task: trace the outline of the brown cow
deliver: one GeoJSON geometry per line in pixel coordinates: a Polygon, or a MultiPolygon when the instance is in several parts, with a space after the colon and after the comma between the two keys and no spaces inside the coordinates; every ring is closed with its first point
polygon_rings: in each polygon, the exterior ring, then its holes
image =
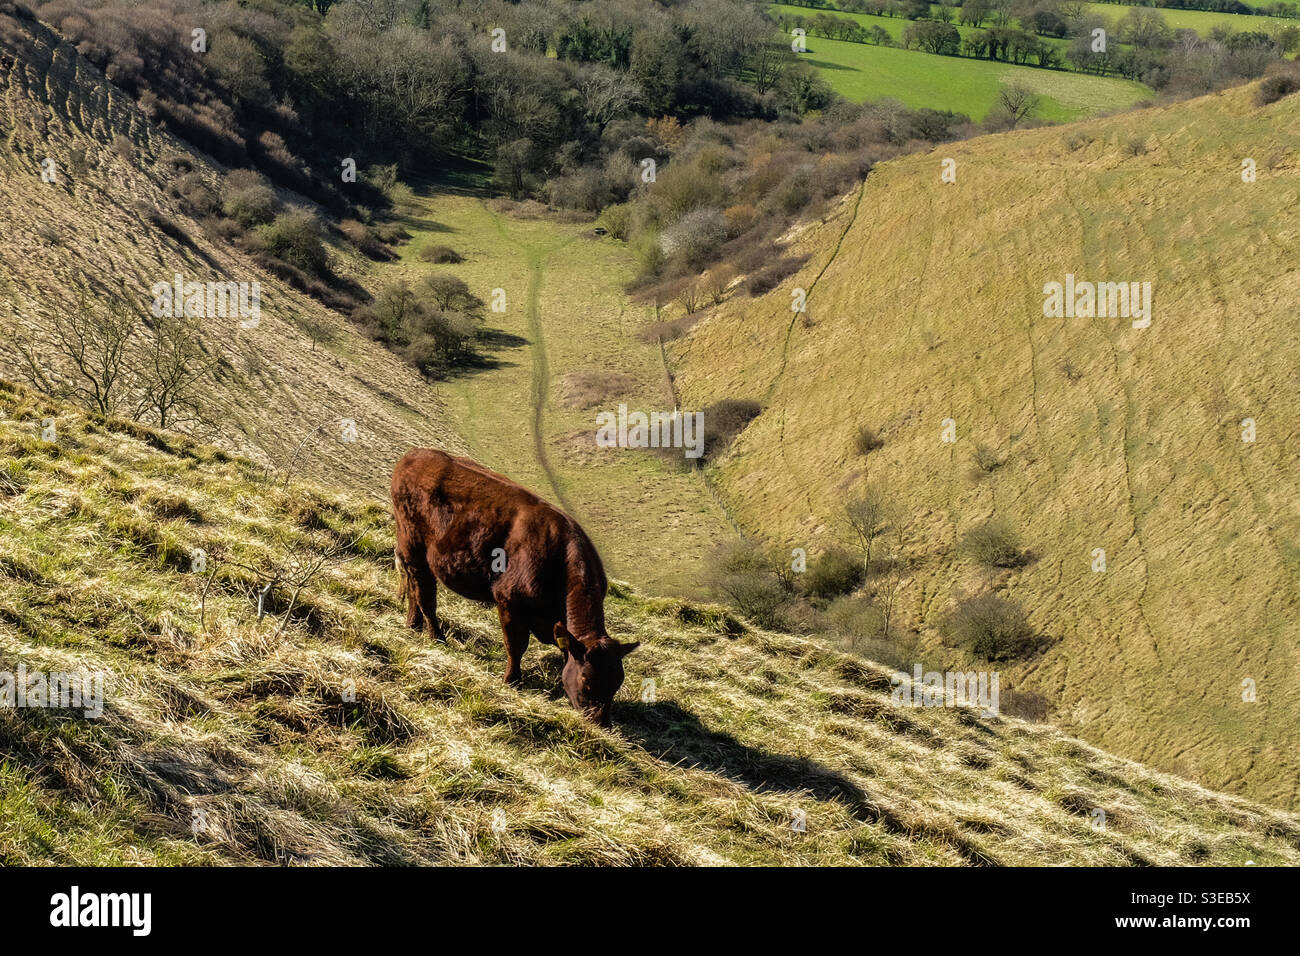
{"type": "Polygon", "coordinates": [[[624,680],[622,658],[640,645],[616,643],[606,632],[603,609],[608,582],[595,547],[575,520],[519,485],[466,457],[453,457],[434,449],[413,449],[394,468],[391,491],[396,527],[396,560],[408,606],[407,625],[442,640],[436,613],[437,582],[468,599],[497,605],[507,653],[506,683],[517,685],[521,678],[521,660],[533,633],[541,642],[558,645],[565,656],[562,674],[563,690],[574,707],[602,726],[609,726],[612,699],[624,680]]]}

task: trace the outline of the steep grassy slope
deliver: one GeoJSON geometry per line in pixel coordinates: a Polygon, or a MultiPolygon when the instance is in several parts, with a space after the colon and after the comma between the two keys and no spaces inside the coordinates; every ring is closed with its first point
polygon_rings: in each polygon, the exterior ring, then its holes
{"type": "MultiPolygon", "coordinates": [[[[153,303],[148,289],[180,272],[188,280],[262,283],[262,321],[257,329],[243,329],[235,319],[205,319],[205,350],[226,358],[209,404],[218,424],[211,434],[227,447],[279,465],[303,442],[297,466],[353,487],[383,491],[392,463],[412,444],[462,448],[444,421],[435,392],[414,370],[360,335],[341,317],[269,275],[226,243],[214,243],[167,191],[178,175],[163,161],[168,154],[184,156],[209,186],[215,186],[222,170],[156,126],[71,47],[35,21],[0,16],[0,332],[47,322],[53,310],[75,306],[80,291],[99,304],[111,291],[138,305],[142,318],[153,303]],[[189,241],[173,239],[147,218],[151,209],[189,241]],[[357,422],[358,441],[341,442],[340,419],[357,422]],[[55,163],[57,182],[42,182],[41,163],[48,158],[55,163]],[[329,334],[314,348],[307,327],[321,324],[329,334]],[[115,147],[115,136],[129,142],[129,150],[115,147]]],[[[338,245],[331,249],[335,267],[347,274],[356,266],[338,245]]]]}
{"type": "Polygon", "coordinates": [[[492,612],[454,599],[439,603],[452,640],[433,647],[403,627],[395,597],[390,520],[381,506],[305,482],[282,494],[250,462],[127,423],[94,419],[11,385],[0,385],[0,670],[106,670],[105,713],[95,720],[70,711],[0,708],[0,863],[747,863],[792,864],[1130,863],[1293,864],[1300,862],[1300,819],[1155,773],[1088,747],[1050,728],[958,709],[905,710],[891,705],[889,673],[813,641],[744,629],[719,609],[639,597],[620,586],[608,602],[613,633],[642,640],[616,707],[614,731],[593,728],[556,696],[556,652],[532,648],[522,691],[503,686],[499,633],[492,612]],[[295,598],[283,584],[269,589],[260,622],[255,602],[273,567],[336,549],[338,553],[295,598]],[[40,440],[42,418],[60,422],[58,442],[40,440]],[[209,553],[207,573],[191,571],[196,546],[209,553]],[[638,700],[646,678],[657,684],[654,702],[638,700]],[[807,815],[805,833],[790,826],[797,810],[807,815]],[[1106,810],[1105,830],[1091,825],[1097,807],[1106,810]]]}
{"type": "Polygon", "coordinates": [[[1300,96],[1257,108],[1249,87],[1186,103],[1058,128],[986,137],[885,164],[825,222],[805,231],[793,244],[813,256],[802,271],[761,301],[735,299],[714,312],[675,350],[685,402],[696,407],[723,395],[764,399],[766,408],[714,474],[739,522],[790,544],[816,547],[845,532],[838,520],[844,500],[872,480],[885,483],[906,514],[905,616],[942,658],[934,625],[956,596],[997,586],[1023,603],[1053,647],[1010,672],[1014,683],[1046,692],[1057,704],[1055,719],[1093,742],[1214,786],[1293,807],[1300,769],[1295,743],[1299,710],[1300,470],[1297,466],[1300,262],[1300,96]],[[1152,281],[1156,311],[1150,329],[1133,329],[1128,319],[1045,319],[1043,285],[1071,273],[1086,281],[1152,281]],[[955,547],[960,535],[994,514],[1017,527],[1031,555],[1026,567],[987,578],[955,547]],[[878,430],[885,444],[865,459],[853,449],[853,434],[862,424],[878,430]],[[790,312],[794,287],[809,289],[807,320],[790,312]],[[957,183],[940,181],[942,158],[956,159],[957,183]],[[1258,440],[1243,443],[1241,422],[1255,420],[1258,440]],[[956,444],[942,442],[944,419],[956,421],[956,444]],[[1242,182],[1245,158],[1257,163],[1257,182],[1242,182]],[[1093,571],[1094,549],[1106,550],[1106,571],[1093,571]],[[1247,678],[1259,689],[1257,702],[1242,701],[1247,678]],[[980,444],[990,474],[973,463],[980,444]]]}

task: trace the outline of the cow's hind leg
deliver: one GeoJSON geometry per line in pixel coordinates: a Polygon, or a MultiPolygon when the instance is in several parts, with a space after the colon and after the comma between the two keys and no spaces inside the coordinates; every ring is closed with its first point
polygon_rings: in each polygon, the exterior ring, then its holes
{"type": "Polygon", "coordinates": [[[497,605],[503,633],[507,658],[507,667],[504,679],[507,684],[518,686],[522,679],[522,659],[530,640],[530,628],[526,617],[518,613],[512,613],[506,605],[497,605]]]}
{"type": "Polygon", "coordinates": [[[402,558],[400,552],[395,555],[395,564],[399,580],[398,597],[399,601],[405,599],[407,603],[407,615],[406,626],[415,630],[424,630],[424,616],[420,608],[412,581],[409,568],[402,558]]]}
{"type": "Polygon", "coordinates": [[[404,557],[406,576],[405,583],[408,599],[408,626],[417,629],[423,629],[426,635],[435,640],[444,640],[444,634],[437,617],[437,580],[428,566],[427,557],[423,551],[416,551],[404,557]]]}

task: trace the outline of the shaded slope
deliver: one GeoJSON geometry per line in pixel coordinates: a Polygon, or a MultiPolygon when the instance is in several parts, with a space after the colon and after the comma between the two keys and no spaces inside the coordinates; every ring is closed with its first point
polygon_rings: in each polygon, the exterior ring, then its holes
{"type": "Polygon", "coordinates": [[[985,137],[884,164],[828,219],[793,240],[811,258],[803,270],[762,300],[736,299],[718,309],[674,349],[684,401],[696,407],[725,396],[767,398],[766,409],[713,474],[740,524],[793,545],[820,546],[844,530],[837,520],[844,501],[870,481],[885,482],[908,516],[905,614],[940,657],[934,625],[956,596],[997,586],[1022,602],[1054,645],[1043,657],[1011,670],[1015,684],[1045,691],[1057,704],[1055,719],[1096,743],[1209,784],[1291,806],[1297,798],[1300,762],[1293,746],[1300,706],[1298,585],[1300,566],[1300,470],[1297,466],[1300,262],[1300,98],[1258,108],[1248,87],[1191,102],[1058,128],[985,137]],[[1150,329],[1134,330],[1127,319],[1045,319],[1043,285],[1071,274],[1092,281],[1152,281],[1156,312],[1150,329]],[[994,513],[1012,521],[1032,553],[1028,566],[988,578],[957,552],[959,536],[994,513]],[[820,274],[804,321],[791,322],[791,291],[820,274]],[[885,445],[864,459],[853,450],[853,434],[863,424],[879,430],[885,445]],[[974,477],[977,443],[1003,464],[974,477]],[[940,182],[943,157],[957,160],[957,184],[940,182]],[[1256,160],[1258,180],[1247,185],[1240,175],[1244,157],[1256,160]],[[1257,441],[1240,440],[1245,418],[1256,420],[1257,441]],[[941,441],[943,421],[956,421],[956,444],[941,441]],[[1254,704],[1241,700],[1246,678],[1259,689],[1254,704]],[[1098,547],[1107,553],[1104,574],[1091,569],[1098,547]]]}
{"type": "MultiPolygon", "coordinates": [[[[70,46],[38,22],[0,15],[0,331],[47,323],[53,310],[75,305],[78,291],[89,288],[91,303],[102,303],[110,293],[124,297],[146,315],[153,299],[148,290],[180,273],[192,281],[261,282],[263,315],[258,329],[242,329],[236,319],[205,319],[204,346],[226,358],[210,401],[214,437],[229,448],[280,465],[302,444],[297,466],[347,485],[383,493],[392,464],[412,444],[462,448],[443,418],[434,390],[412,368],[356,332],[342,317],[266,273],[227,243],[214,243],[168,192],[178,176],[166,158],[181,155],[210,187],[216,187],[222,169],[158,127],[70,46]],[[354,419],[359,430],[356,443],[341,442],[340,419],[354,419]],[[41,163],[48,158],[56,164],[57,182],[41,182],[41,163]],[[323,326],[327,340],[314,347],[309,328],[323,326]],[[176,239],[148,218],[154,209],[176,239]],[[129,151],[114,144],[117,137],[129,143],[129,151]]],[[[334,268],[349,275],[360,268],[341,247],[331,248],[334,268]]],[[[285,194],[286,199],[309,207],[307,200],[285,194]]]]}

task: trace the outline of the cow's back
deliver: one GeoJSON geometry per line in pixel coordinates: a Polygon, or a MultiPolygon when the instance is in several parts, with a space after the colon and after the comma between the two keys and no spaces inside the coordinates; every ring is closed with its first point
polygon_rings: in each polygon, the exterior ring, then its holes
{"type": "Polygon", "coordinates": [[[594,548],[580,527],[563,512],[511,480],[467,458],[455,457],[433,449],[414,449],[395,466],[391,491],[397,528],[398,557],[403,563],[425,560],[436,577],[458,594],[480,601],[500,601],[508,596],[538,602],[546,598],[562,601],[569,584],[569,570],[577,554],[582,576],[597,575],[602,599],[605,577],[594,548]],[[499,563],[499,556],[507,558],[504,570],[499,563]]]}

